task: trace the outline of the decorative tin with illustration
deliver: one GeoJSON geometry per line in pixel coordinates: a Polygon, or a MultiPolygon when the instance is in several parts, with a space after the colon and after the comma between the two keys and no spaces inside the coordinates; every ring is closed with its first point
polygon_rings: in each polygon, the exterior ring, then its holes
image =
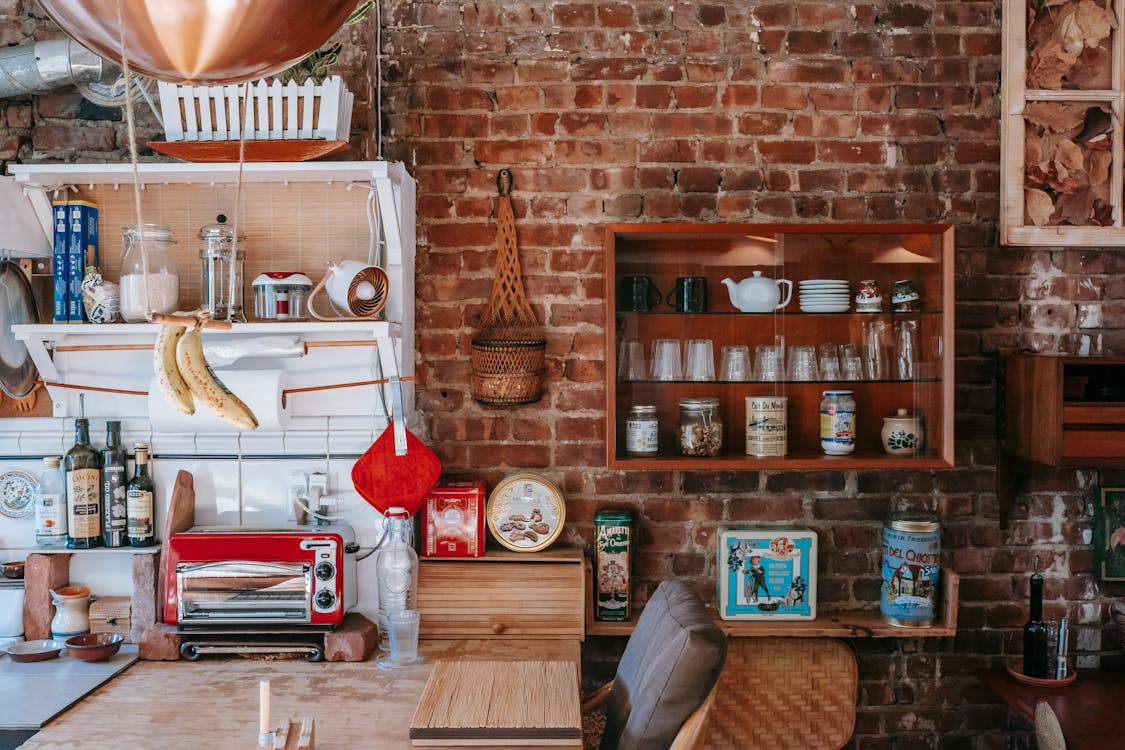
{"type": "Polygon", "coordinates": [[[508,477],[497,484],[490,495],[486,508],[487,523],[492,534],[502,546],[517,552],[530,552],[542,550],[551,545],[561,533],[565,518],[565,500],[559,488],[543,476],[533,473],[520,473],[508,477]]]}
{"type": "Polygon", "coordinates": [[[484,555],[485,549],[484,517],[485,495],[485,482],[475,481],[441,483],[429,492],[419,515],[421,521],[422,557],[479,557],[484,555]]]}
{"type": "Polygon", "coordinates": [[[787,396],[747,396],[745,400],[746,408],[746,454],[757,457],[784,456],[787,452],[787,396]]]}
{"type": "Polygon", "coordinates": [[[1096,572],[1101,581],[1125,581],[1125,487],[1110,488],[1106,487],[1096,487],[1094,491],[1094,551],[1096,572]]]}
{"type": "Polygon", "coordinates": [[[801,527],[756,526],[739,529],[727,529],[720,533],[718,555],[720,616],[723,620],[812,620],[816,618],[816,575],[817,537],[814,531],[801,527]]]}
{"type": "Polygon", "coordinates": [[[937,515],[915,512],[899,512],[891,515],[885,522],[883,533],[881,614],[884,620],[892,625],[903,627],[929,627],[936,622],[936,598],[939,585],[940,567],[940,528],[937,515]]]}
{"type": "Polygon", "coordinates": [[[598,621],[624,622],[630,620],[630,552],[633,517],[628,510],[601,510],[595,513],[595,551],[594,566],[596,573],[596,586],[594,608],[594,619],[598,621]]]}

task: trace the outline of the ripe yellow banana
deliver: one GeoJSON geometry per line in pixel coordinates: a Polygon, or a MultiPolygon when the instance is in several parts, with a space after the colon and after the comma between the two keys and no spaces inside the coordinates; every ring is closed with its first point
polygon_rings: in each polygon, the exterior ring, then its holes
{"type": "Polygon", "coordinates": [[[194,329],[189,331],[180,338],[176,351],[176,360],[181,374],[194,396],[223,419],[239,429],[252,430],[258,428],[258,421],[248,406],[228,389],[214,374],[207,364],[203,351],[201,330],[194,329]]]}
{"type": "Polygon", "coordinates": [[[186,327],[171,325],[163,325],[154,345],[154,372],[157,383],[166,400],[173,409],[184,414],[194,414],[195,406],[191,391],[181,375],[177,362],[177,344],[186,331],[186,327]]]}

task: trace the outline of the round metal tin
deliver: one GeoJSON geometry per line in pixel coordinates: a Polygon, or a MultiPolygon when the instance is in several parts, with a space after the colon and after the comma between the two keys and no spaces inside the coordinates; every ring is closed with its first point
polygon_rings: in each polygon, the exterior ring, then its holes
{"type": "Polygon", "coordinates": [[[565,499],[557,486],[543,476],[533,473],[521,473],[504,478],[491,492],[486,507],[486,516],[489,528],[493,536],[502,546],[517,552],[532,552],[542,550],[550,546],[560,535],[565,521],[565,499]]]}

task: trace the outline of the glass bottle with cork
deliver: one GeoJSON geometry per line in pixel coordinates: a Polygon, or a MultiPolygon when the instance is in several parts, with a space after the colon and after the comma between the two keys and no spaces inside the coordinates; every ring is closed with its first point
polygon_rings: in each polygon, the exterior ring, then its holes
{"type": "Polygon", "coordinates": [[[102,464],[102,539],[104,546],[113,548],[125,546],[127,542],[126,525],[126,478],[125,473],[127,455],[120,438],[121,421],[107,421],[106,448],[101,452],[102,464]]]}
{"type": "Polygon", "coordinates": [[[64,463],[68,514],[68,528],[67,549],[90,549],[102,546],[101,529],[101,456],[90,444],[88,420],[84,417],[84,397],[80,394],[79,416],[75,421],[75,444],[66,455],[64,463]]]}
{"type": "Polygon", "coordinates": [[[148,473],[149,447],[146,443],[136,443],[134,448],[135,454],[135,472],[127,487],[126,497],[127,515],[127,532],[129,545],[133,547],[149,547],[155,544],[153,511],[154,485],[148,473]]]}

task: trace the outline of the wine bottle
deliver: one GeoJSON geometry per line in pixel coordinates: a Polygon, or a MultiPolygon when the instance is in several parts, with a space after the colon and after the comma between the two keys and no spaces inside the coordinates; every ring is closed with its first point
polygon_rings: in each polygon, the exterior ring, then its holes
{"type": "Polygon", "coordinates": [[[127,530],[129,545],[135,547],[147,547],[155,544],[153,511],[154,485],[148,473],[148,444],[138,442],[135,446],[135,472],[133,478],[129,481],[126,494],[127,516],[127,530]]]}
{"type": "Polygon", "coordinates": [[[107,421],[106,447],[101,453],[103,467],[102,482],[102,542],[107,547],[121,547],[127,544],[126,525],[126,452],[120,441],[120,421],[107,421]]]}
{"type": "Polygon", "coordinates": [[[1042,610],[1043,598],[1043,578],[1039,571],[1039,557],[1035,556],[1033,562],[1033,572],[1030,582],[1030,617],[1024,629],[1023,671],[1025,676],[1039,678],[1048,678],[1047,628],[1043,620],[1042,610]]]}
{"type": "Polygon", "coordinates": [[[75,420],[75,444],[66,455],[64,464],[66,480],[66,492],[68,511],[68,532],[67,547],[71,549],[88,549],[101,546],[101,456],[90,445],[88,419],[81,417],[75,420]]]}

